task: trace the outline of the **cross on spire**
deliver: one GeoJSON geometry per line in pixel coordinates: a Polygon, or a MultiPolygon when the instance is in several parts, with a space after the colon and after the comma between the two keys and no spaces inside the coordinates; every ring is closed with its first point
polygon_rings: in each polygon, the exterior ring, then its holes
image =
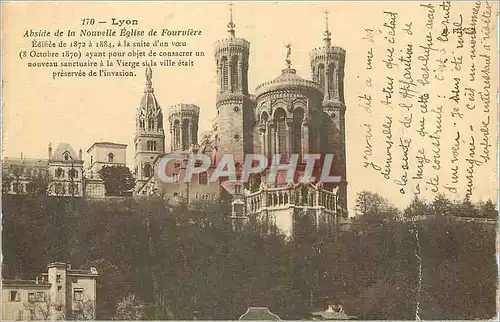
{"type": "Polygon", "coordinates": [[[233,4],[231,1],[229,5],[230,7],[230,21],[227,26],[229,28],[228,31],[230,33],[231,37],[234,37],[235,35],[235,29],[234,29],[236,26],[233,21],[233,4]]]}
{"type": "Polygon", "coordinates": [[[328,20],[328,10],[325,10],[325,32],[323,33],[325,42],[325,44],[328,48],[331,44],[331,40],[330,35],[331,37],[331,32],[329,31],[328,20]]]}

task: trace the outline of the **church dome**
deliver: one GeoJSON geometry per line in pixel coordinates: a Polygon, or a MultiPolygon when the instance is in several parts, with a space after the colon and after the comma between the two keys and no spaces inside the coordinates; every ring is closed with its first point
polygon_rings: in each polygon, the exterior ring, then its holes
{"type": "Polygon", "coordinates": [[[284,90],[299,90],[323,92],[322,88],[316,83],[310,80],[307,80],[297,75],[296,70],[292,68],[287,68],[282,70],[282,74],[278,77],[273,80],[265,82],[256,87],[256,96],[260,96],[267,93],[284,90]]]}

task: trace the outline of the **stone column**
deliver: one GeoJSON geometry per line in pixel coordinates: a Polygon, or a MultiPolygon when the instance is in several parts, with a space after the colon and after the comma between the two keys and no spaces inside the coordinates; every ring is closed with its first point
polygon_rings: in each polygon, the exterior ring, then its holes
{"type": "Polygon", "coordinates": [[[303,121],[302,124],[302,143],[302,155],[309,153],[309,130],[308,125],[309,127],[309,121],[307,116],[305,116],[303,121]]]}
{"type": "Polygon", "coordinates": [[[261,142],[261,153],[264,155],[266,155],[266,125],[262,124],[259,127],[260,138],[261,142]]]}
{"type": "Polygon", "coordinates": [[[330,84],[329,76],[329,72],[330,66],[326,61],[325,63],[323,72],[324,72],[323,78],[324,76],[325,84],[325,89],[324,87],[325,97],[326,99],[330,99],[330,86],[333,84],[330,84]]]}
{"type": "Polygon", "coordinates": [[[333,66],[333,82],[332,86],[333,92],[333,98],[336,100],[340,100],[339,93],[339,67],[337,61],[333,66]]]}
{"type": "Polygon", "coordinates": [[[188,149],[191,146],[192,142],[193,130],[193,126],[192,121],[190,118],[188,125],[188,149]]]}
{"type": "Polygon", "coordinates": [[[271,121],[269,121],[268,124],[269,135],[270,139],[270,143],[271,147],[269,153],[270,156],[276,153],[276,135],[275,122],[271,121]]]}
{"type": "Polygon", "coordinates": [[[180,150],[184,150],[185,148],[183,138],[184,140],[184,125],[182,121],[181,121],[179,125],[180,127],[179,135],[180,137],[180,141],[179,139],[180,145],[180,150]]]}
{"type": "Polygon", "coordinates": [[[264,147],[266,155],[269,155],[270,151],[270,141],[269,143],[270,135],[269,122],[267,122],[264,124],[265,128],[265,132],[264,147]]]}
{"type": "Polygon", "coordinates": [[[286,120],[286,132],[287,136],[286,141],[286,148],[288,155],[287,160],[291,159],[290,158],[290,154],[292,153],[292,148],[293,144],[292,139],[293,141],[292,129],[293,131],[293,118],[289,117],[287,117],[286,120]]]}
{"type": "Polygon", "coordinates": [[[218,60],[217,61],[217,81],[218,91],[221,92],[222,90],[222,67],[221,63],[222,63],[220,59],[218,60]]]}

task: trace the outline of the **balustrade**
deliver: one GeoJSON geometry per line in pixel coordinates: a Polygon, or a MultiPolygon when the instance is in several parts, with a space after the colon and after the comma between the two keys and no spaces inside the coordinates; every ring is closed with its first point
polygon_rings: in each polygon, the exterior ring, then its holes
{"type": "Polygon", "coordinates": [[[314,190],[305,189],[302,187],[295,188],[291,187],[280,187],[276,188],[270,188],[257,191],[246,196],[247,211],[251,213],[256,213],[265,208],[282,208],[290,206],[305,208],[315,208],[319,207],[323,208],[329,212],[335,212],[336,208],[336,199],[337,197],[335,193],[321,188],[314,190]]]}

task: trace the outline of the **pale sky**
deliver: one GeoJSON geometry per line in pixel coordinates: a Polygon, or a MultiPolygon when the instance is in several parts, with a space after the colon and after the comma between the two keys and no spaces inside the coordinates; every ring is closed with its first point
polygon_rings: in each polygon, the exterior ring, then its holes
{"type": "MultiPolygon", "coordinates": [[[[76,150],[81,149],[85,151],[96,141],[108,141],[128,144],[127,162],[132,168],[136,109],[142,97],[145,81],[143,68],[137,71],[138,76],[129,78],[53,79],[51,71],[42,69],[29,69],[19,55],[20,49],[29,49],[31,39],[22,39],[25,29],[80,29],[84,17],[108,21],[113,17],[139,20],[138,28],[146,31],[152,28],[186,29],[190,28],[203,30],[202,36],[185,38],[191,51],[205,51],[207,56],[196,59],[195,67],[175,68],[153,67],[153,85],[156,97],[163,109],[166,125],[170,106],[179,103],[192,103],[201,107],[199,133],[210,129],[211,120],[216,114],[215,104],[216,84],[213,45],[216,40],[227,37],[227,25],[229,16],[228,3],[59,3],[3,3],[4,16],[3,63],[3,156],[46,158],[48,143],[68,142],[76,150]]],[[[277,77],[285,66],[286,51],[284,43],[292,43],[292,64],[300,76],[310,79],[309,51],[323,45],[324,11],[329,10],[329,22],[333,45],[342,47],[347,51],[345,82],[349,206],[352,210],[357,192],[363,190],[377,191],[399,206],[405,206],[411,195],[400,196],[396,185],[363,168],[363,152],[365,141],[361,125],[365,122],[373,122],[379,126],[385,115],[383,111],[369,116],[358,105],[357,96],[362,93],[366,47],[362,42],[365,28],[380,28],[387,19],[381,11],[391,9],[399,11],[401,22],[413,19],[414,29],[419,23],[421,32],[425,32],[426,12],[418,8],[418,4],[390,3],[350,3],[234,3],[234,21],[236,25],[236,36],[250,40],[249,87],[251,94],[257,85],[277,77]]],[[[496,162],[476,173],[480,180],[476,188],[476,198],[496,198],[496,162]]],[[[166,127],[166,145],[171,141],[166,127]]],[[[399,158],[395,149],[395,161],[399,158]]],[[[381,144],[378,150],[386,148],[381,144]]]]}

